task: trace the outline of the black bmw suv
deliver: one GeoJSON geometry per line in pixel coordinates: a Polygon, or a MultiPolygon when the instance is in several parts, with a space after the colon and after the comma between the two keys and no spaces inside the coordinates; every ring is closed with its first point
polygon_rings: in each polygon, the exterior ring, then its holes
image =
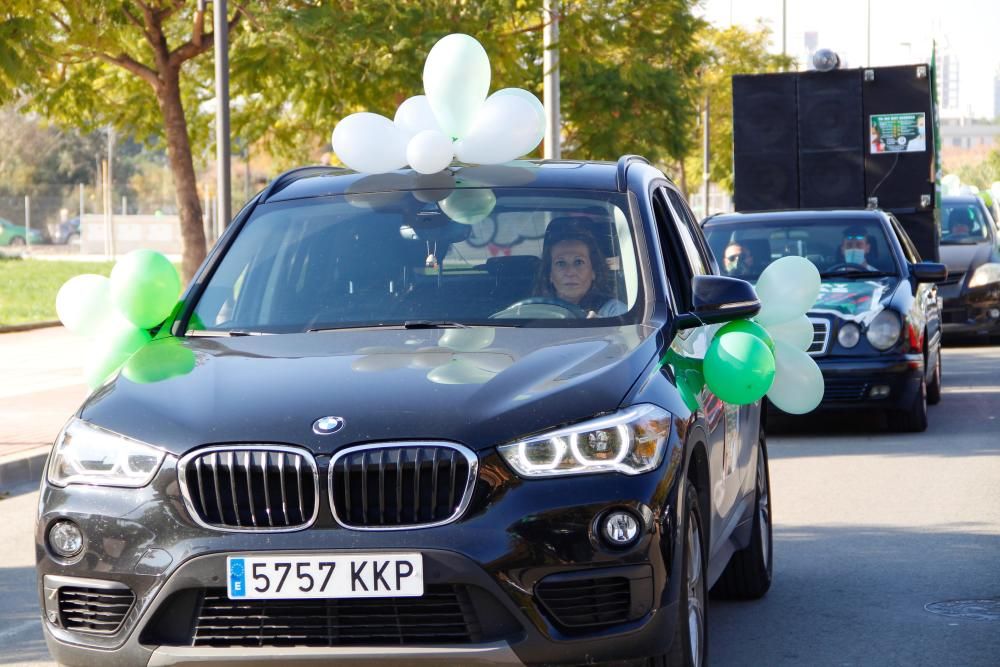
{"type": "Polygon", "coordinates": [[[238,214],[155,339],[87,399],[56,441],[41,488],[36,538],[38,580],[48,645],[55,658],[66,665],[277,664],[587,664],[633,660],[639,664],[705,665],[708,591],[749,599],[766,593],[772,576],[769,478],[760,404],[726,405],[705,389],[679,390],[689,357],[701,357],[720,322],[753,315],[760,307],[750,283],[719,275],[700,230],[674,185],[644,160],[630,155],[615,163],[529,162],[490,167],[456,165],[432,177],[404,171],[371,177],[333,168],[304,168],[281,175],[238,214]]]}

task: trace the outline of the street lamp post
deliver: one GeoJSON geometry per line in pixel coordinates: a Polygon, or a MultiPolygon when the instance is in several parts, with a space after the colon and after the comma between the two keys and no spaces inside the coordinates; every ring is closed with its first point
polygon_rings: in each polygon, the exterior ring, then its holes
{"type": "Polygon", "coordinates": [[[213,0],[216,103],[217,193],[217,214],[216,218],[220,231],[228,225],[231,218],[231,160],[229,98],[229,69],[228,46],[227,0],[213,0]]]}
{"type": "Polygon", "coordinates": [[[544,26],[543,31],[543,74],[544,88],[543,92],[546,121],[544,144],[544,158],[549,159],[561,159],[560,87],[558,42],[559,36],[559,0],[544,0],[543,7],[544,26]]]}

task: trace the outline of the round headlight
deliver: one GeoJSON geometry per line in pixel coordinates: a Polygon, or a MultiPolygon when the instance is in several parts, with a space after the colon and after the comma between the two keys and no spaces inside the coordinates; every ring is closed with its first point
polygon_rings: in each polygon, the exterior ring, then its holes
{"type": "Polygon", "coordinates": [[[859,342],[861,334],[860,329],[855,323],[846,323],[839,330],[837,338],[840,345],[845,348],[853,348],[859,342]]]}
{"type": "Polygon", "coordinates": [[[83,537],[79,528],[74,522],[67,520],[61,520],[56,522],[50,527],[48,535],[50,545],[54,552],[65,559],[79,554],[83,547],[83,537]]]}
{"type": "Polygon", "coordinates": [[[892,347],[899,339],[902,329],[902,325],[898,315],[894,311],[884,310],[877,315],[868,327],[867,334],[867,338],[873,347],[883,351],[892,347]]]}

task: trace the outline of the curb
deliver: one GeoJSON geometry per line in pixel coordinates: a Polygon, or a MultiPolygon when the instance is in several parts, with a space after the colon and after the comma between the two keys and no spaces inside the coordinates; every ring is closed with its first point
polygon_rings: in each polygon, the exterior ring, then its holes
{"type": "Polygon", "coordinates": [[[47,457],[51,449],[51,445],[44,445],[0,457],[0,492],[7,491],[19,486],[40,481],[47,457]]]}
{"type": "Polygon", "coordinates": [[[27,331],[44,328],[61,326],[61,323],[58,319],[53,321],[46,321],[13,325],[0,325],[0,334],[27,331]]]}

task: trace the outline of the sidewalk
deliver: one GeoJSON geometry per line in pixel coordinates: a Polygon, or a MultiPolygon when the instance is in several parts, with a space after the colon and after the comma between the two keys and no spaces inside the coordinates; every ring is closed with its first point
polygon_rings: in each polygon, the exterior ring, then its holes
{"type": "Polygon", "coordinates": [[[49,448],[68,418],[74,413],[88,393],[82,378],[82,365],[87,341],[70,333],[63,326],[23,332],[0,334],[0,488],[35,479],[49,448]]]}

